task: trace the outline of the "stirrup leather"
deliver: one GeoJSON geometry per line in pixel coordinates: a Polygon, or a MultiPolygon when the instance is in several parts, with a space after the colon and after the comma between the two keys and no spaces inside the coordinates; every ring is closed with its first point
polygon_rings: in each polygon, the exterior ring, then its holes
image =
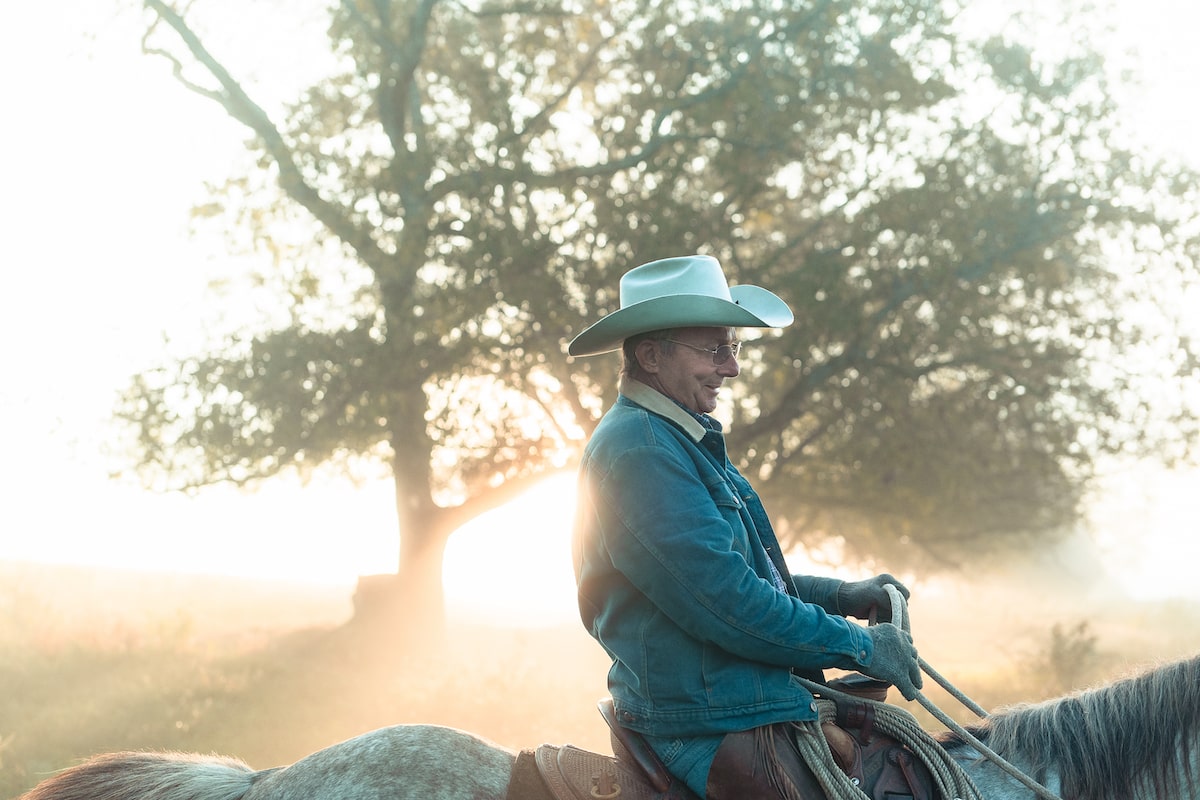
{"type": "Polygon", "coordinates": [[[639,770],[643,776],[658,793],[666,793],[674,787],[677,792],[683,787],[682,782],[676,780],[640,734],[621,725],[617,719],[614,702],[611,697],[607,697],[598,702],[598,707],[610,730],[613,752],[619,762],[625,763],[639,770]]]}

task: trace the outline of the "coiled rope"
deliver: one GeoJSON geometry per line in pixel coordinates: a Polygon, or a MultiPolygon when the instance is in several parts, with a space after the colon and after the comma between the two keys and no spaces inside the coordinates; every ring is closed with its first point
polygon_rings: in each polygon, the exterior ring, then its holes
{"type": "Polygon", "coordinates": [[[869,800],[868,796],[836,764],[819,724],[836,720],[835,697],[843,697],[847,700],[872,706],[876,711],[874,726],[878,730],[894,738],[912,751],[915,757],[928,767],[941,797],[957,800],[982,800],[982,796],[962,767],[922,728],[914,717],[905,710],[889,704],[855,696],[851,697],[814,683],[808,688],[823,695],[817,700],[819,721],[801,726],[797,737],[798,745],[826,794],[829,800],[869,800]]]}
{"type": "MultiPolygon", "coordinates": [[[[852,697],[815,682],[802,681],[817,696],[819,721],[798,726],[797,744],[830,800],[869,800],[866,794],[836,764],[819,725],[837,718],[834,697],[871,706],[875,712],[875,726],[910,749],[928,768],[942,797],[957,800],[983,800],[982,795],[963,769],[906,710],[890,704],[856,696],[852,697]]],[[[1001,769],[1045,800],[1062,800],[1059,796],[1025,774],[985,745],[918,691],[915,699],[931,714],[1001,769]]],[[[919,667],[952,696],[982,719],[989,715],[984,710],[918,656],[919,667]]],[[[893,611],[893,623],[911,635],[906,601],[894,586],[886,585],[893,611]]]]}

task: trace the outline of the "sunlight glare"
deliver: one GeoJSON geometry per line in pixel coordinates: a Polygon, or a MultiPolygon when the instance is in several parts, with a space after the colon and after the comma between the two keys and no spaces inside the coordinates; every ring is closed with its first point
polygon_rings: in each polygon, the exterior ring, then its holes
{"type": "Polygon", "coordinates": [[[0,544],[0,559],[167,573],[216,575],[352,588],[360,575],[395,570],[398,551],[390,481],[360,487],[336,482],[307,486],[281,478],[253,493],[226,487],[207,488],[194,498],[180,494],[153,494],[134,487],[109,485],[92,490],[73,488],[68,481],[18,499],[17,507],[24,523],[0,544]]]}
{"type": "Polygon", "coordinates": [[[566,624],[576,620],[575,583],[571,560],[571,530],[575,499],[575,475],[565,474],[550,478],[508,505],[479,517],[456,531],[447,544],[443,577],[448,613],[492,624],[519,627],[543,627],[566,624]]]}
{"type": "Polygon", "coordinates": [[[1200,495],[1195,492],[1200,473],[1193,470],[1172,471],[1164,468],[1145,467],[1110,483],[1093,508],[1094,528],[1103,559],[1123,592],[1134,601],[1151,602],[1175,599],[1200,600],[1200,586],[1195,577],[1195,565],[1200,559],[1200,495]]]}

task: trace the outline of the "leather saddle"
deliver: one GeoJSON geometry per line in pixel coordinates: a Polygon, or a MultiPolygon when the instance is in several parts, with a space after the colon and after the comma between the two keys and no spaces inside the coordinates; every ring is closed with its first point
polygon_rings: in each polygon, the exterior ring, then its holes
{"type": "MultiPolygon", "coordinates": [[[[554,800],[614,800],[619,797],[623,800],[700,800],[687,786],[670,774],[658,757],[639,734],[619,725],[611,698],[606,698],[599,703],[600,712],[609,726],[615,757],[598,754],[569,745],[558,746],[543,744],[531,755],[538,773],[554,800]]],[[[508,794],[509,798],[515,798],[514,784],[521,784],[522,757],[528,760],[528,754],[522,753],[518,760],[508,794]]]]}
{"type": "MultiPolygon", "coordinates": [[[[601,755],[569,745],[541,745],[536,751],[519,753],[509,788],[508,799],[540,797],[550,800],[682,800],[701,800],[681,781],[672,775],[639,733],[619,725],[611,698],[604,698],[598,707],[609,727],[614,756],[601,755]]],[[[839,705],[837,725],[826,723],[823,728],[836,763],[874,800],[933,800],[938,797],[928,770],[897,742],[873,730],[873,715],[866,704],[839,705]]],[[[829,684],[842,692],[883,700],[888,685],[854,674],[829,684]]]]}

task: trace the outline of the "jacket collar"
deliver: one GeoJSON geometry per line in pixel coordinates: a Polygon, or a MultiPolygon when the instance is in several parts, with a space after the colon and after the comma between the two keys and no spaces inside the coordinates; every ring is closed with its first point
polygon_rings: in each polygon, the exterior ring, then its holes
{"type": "Polygon", "coordinates": [[[679,425],[698,444],[708,431],[698,420],[668,397],[644,383],[622,375],[619,386],[619,392],[628,399],[647,410],[669,419],[679,425]]]}

